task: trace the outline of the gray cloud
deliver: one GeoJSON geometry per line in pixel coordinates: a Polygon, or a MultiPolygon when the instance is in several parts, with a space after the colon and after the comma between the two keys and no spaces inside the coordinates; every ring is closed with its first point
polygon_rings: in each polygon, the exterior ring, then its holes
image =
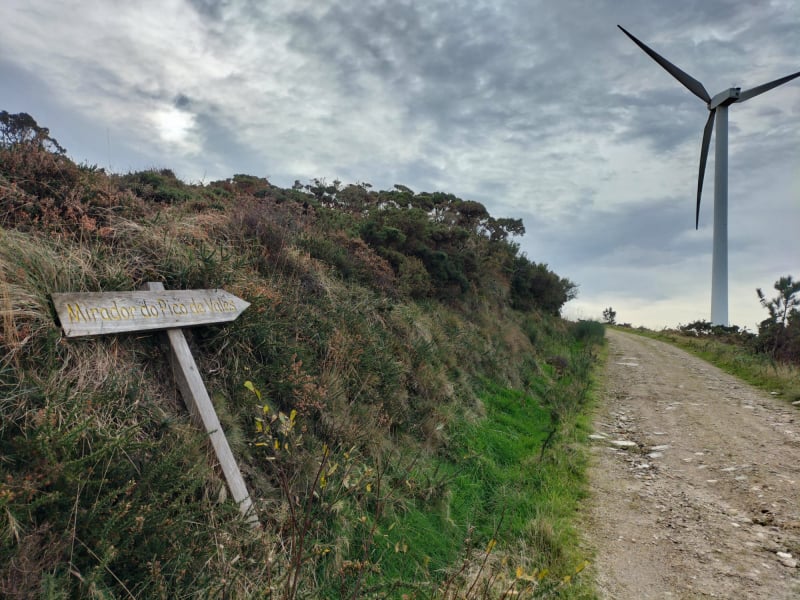
{"type": "MultiPolygon", "coordinates": [[[[37,5],[9,0],[0,23],[0,73],[0,109],[32,112],[77,158],[122,170],[169,166],[188,180],[210,180],[244,172],[267,176],[281,186],[315,177],[368,182],[383,188],[400,182],[418,191],[439,189],[484,202],[494,215],[524,218],[528,232],[521,245],[529,255],[580,281],[583,306],[601,305],[609,294],[645,308],[650,300],[665,314],[670,292],[681,306],[697,295],[706,304],[714,153],[708,171],[699,232],[693,231],[696,173],[706,108],[615,28],[618,22],[705,84],[711,95],[730,85],[753,86],[797,70],[796,41],[800,12],[792,3],[747,4],[738,0],[553,2],[517,0],[499,2],[352,0],[274,2],[189,0],[165,4],[149,0],[88,8],[78,1],[37,5]]],[[[731,273],[748,279],[789,268],[787,257],[800,255],[790,224],[800,221],[796,178],[800,137],[800,81],[730,110],[731,273]]]]}

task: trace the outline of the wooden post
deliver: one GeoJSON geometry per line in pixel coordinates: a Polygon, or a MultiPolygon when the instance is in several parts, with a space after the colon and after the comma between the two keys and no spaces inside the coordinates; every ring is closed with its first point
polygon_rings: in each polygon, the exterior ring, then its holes
{"type": "MultiPolygon", "coordinates": [[[[192,417],[199,426],[203,427],[208,434],[231,494],[245,519],[255,528],[260,525],[247,488],[227,440],[182,330],[177,328],[173,328],[166,331],[171,350],[170,357],[174,376],[184,401],[192,417]]],[[[159,282],[150,282],[145,284],[144,289],[151,291],[164,291],[164,286],[159,282]]]]}

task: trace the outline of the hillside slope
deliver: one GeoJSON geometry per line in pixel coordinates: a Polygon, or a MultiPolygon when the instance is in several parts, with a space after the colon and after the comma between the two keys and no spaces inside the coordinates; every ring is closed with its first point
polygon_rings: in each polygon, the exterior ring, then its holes
{"type": "Polygon", "coordinates": [[[581,416],[601,325],[563,323],[557,314],[576,286],[522,255],[509,238],[524,231],[521,221],[492,218],[482,205],[440,193],[415,193],[403,187],[377,193],[365,186],[311,184],[283,190],[260,178],[242,175],[204,186],[183,184],[168,169],[117,176],[70,161],[44,128],[30,128],[0,144],[0,308],[3,318],[0,353],[0,594],[9,597],[416,597],[496,597],[510,589],[532,596],[563,588],[584,565],[569,519],[582,493],[583,456],[576,441],[586,436],[581,416]],[[191,347],[257,507],[262,529],[252,531],[238,516],[199,431],[190,422],[174,384],[158,334],[130,334],[84,339],[63,338],[49,296],[54,292],[132,290],[151,280],[169,289],[223,288],[252,304],[234,323],[192,329],[191,347]]]}

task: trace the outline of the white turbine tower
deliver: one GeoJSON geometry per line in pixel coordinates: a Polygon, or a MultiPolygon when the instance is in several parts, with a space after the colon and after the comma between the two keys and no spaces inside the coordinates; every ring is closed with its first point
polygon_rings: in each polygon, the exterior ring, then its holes
{"type": "Polygon", "coordinates": [[[711,323],[728,326],[728,280],[727,239],[728,129],[728,106],[734,103],[743,102],[800,76],[798,72],[758,86],[742,92],[740,88],[731,88],[721,92],[712,98],[701,83],[658,54],[619,25],[618,26],[625,34],[655,61],[690,91],[706,103],[710,113],[704,129],[701,150],[698,180],[696,214],[696,229],[699,224],[700,201],[711,136],[716,118],[714,208],[712,270],[711,323]]]}

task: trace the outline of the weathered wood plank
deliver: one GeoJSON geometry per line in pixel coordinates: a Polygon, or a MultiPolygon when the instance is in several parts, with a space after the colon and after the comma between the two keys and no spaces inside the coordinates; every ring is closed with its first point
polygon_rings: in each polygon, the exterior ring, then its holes
{"type": "Polygon", "coordinates": [[[248,307],[249,303],[221,289],[199,290],[166,290],[161,290],[122,292],[57,293],[51,295],[62,327],[67,337],[111,334],[134,331],[157,330],[222,322],[233,321],[248,307]]]}
{"type": "MultiPolygon", "coordinates": [[[[168,329],[166,333],[171,347],[171,361],[174,375],[179,389],[192,418],[207,432],[231,494],[242,514],[252,526],[258,526],[259,522],[251,501],[250,495],[229,445],[205,386],[200,375],[183,332],[179,329],[168,329]]],[[[162,293],[163,284],[156,282],[150,282],[144,285],[151,292],[162,293]]]]}

